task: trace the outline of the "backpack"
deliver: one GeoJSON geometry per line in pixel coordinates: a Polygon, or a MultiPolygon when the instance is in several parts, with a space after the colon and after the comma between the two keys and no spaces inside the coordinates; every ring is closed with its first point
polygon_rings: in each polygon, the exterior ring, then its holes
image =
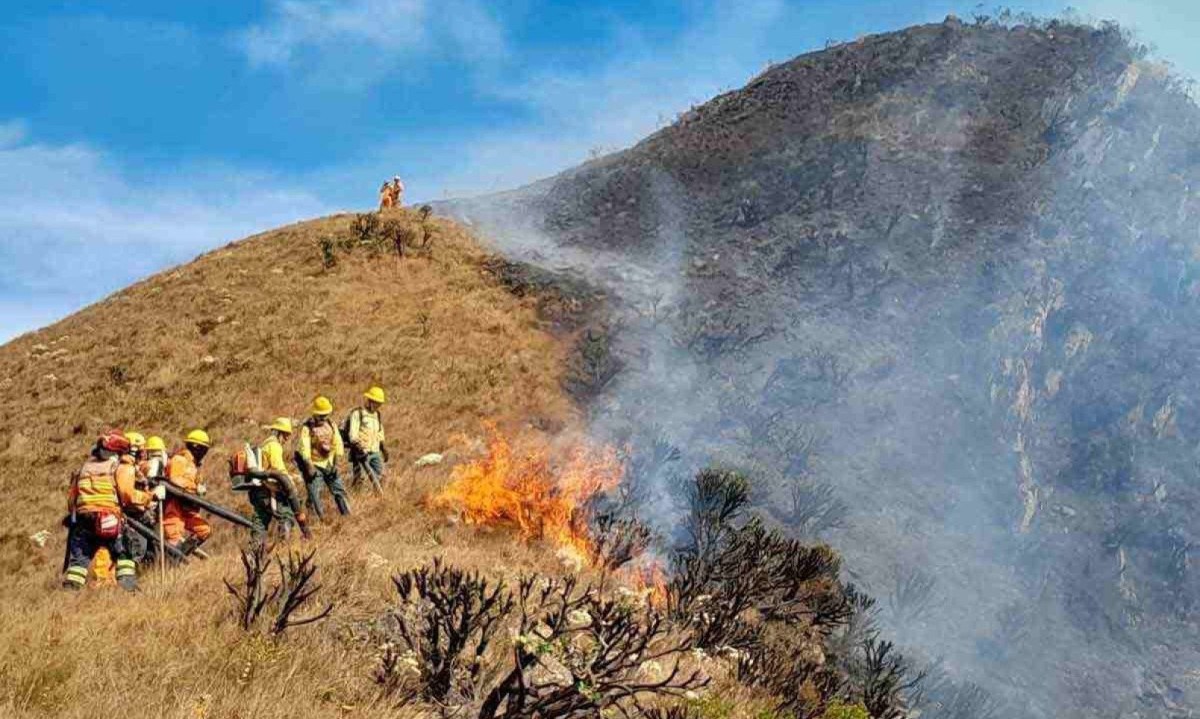
{"type": "Polygon", "coordinates": [[[345,445],[348,446],[351,444],[350,432],[351,420],[354,415],[360,411],[360,410],[356,408],[349,413],[338,428],[340,434],[345,445]]]}
{"type": "Polygon", "coordinates": [[[229,459],[229,477],[246,476],[249,472],[261,470],[261,459],[258,451],[247,442],[229,459]]]}

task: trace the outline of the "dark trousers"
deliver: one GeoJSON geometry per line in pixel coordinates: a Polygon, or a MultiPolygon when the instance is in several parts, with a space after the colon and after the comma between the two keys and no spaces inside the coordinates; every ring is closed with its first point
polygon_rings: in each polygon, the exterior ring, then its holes
{"type": "Polygon", "coordinates": [[[376,479],[382,484],[383,475],[385,467],[382,452],[358,453],[352,452],[351,456],[352,472],[352,487],[357,490],[365,477],[369,482],[370,479],[367,475],[368,470],[373,473],[376,479]]]}
{"type": "Polygon", "coordinates": [[[106,548],[115,561],[117,582],[124,588],[132,590],[136,588],[136,570],[123,530],[114,538],[108,539],[97,537],[95,530],[95,518],[90,515],[84,514],[78,516],[74,525],[68,531],[68,558],[67,567],[64,577],[64,583],[80,588],[86,585],[88,570],[97,551],[101,548],[106,548]]]}
{"type": "Polygon", "coordinates": [[[254,525],[252,536],[257,541],[265,541],[268,537],[270,527],[273,521],[277,521],[285,539],[290,533],[291,527],[296,521],[291,505],[282,497],[276,498],[271,491],[263,489],[249,490],[249,500],[254,510],[255,515],[252,521],[254,525]]]}
{"type": "Polygon", "coordinates": [[[307,506],[310,512],[314,513],[318,519],[324,519],[324,512],[321,497],[321,490],[323,485],[328,487],[340,515],[350,515],[350,509],[346,490],[341,480],[337,467],[334,465],[327,469],[309,465],[305,474],[305,480],[307,492],[307,506]]]}

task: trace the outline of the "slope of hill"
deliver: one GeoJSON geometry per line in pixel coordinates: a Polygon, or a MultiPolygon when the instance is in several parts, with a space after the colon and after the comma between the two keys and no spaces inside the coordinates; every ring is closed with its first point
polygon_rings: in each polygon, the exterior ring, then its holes
{"type": "MultiPolygon", "coordinates": [[[[1194,460],[1200,352],[1192,328],[1200,315],[1196,186],[1200,176],[1200,112],[1165,68],[1148,63],[1119,29],[1058,22],[966,25],[947,22],[866,38],[771,67],[740,90],[715,98],[636,146],[518,191],[447,206],[517,257],[586,277],[610,291],[617,364],[625,368],[592,403],[593,427],[612,436],[668,439],[696,466],[717,458],[767,477],[758,500],[783,526],[831,540],[869,591],[889,598],[882,615],[900,638],[957,677],[984,685],[1007,704],[1005,716],[1175,717],[1200,704],[1195,603],[1200,584],[1192,556],[1199,533],[1194,460]]],[[[675,523],[670,507],[651,507],[661,527],[675,523]]]]}
{"type": "MultiPolygon", "coordinates": [[[[192,263],[148,279],[46,329],[22,337],[0,349],[0,489],[5,497],[0,534],[0,603],[4,607],[0,624],[0,715],[11,717],[159,716],[167,717],[391,716],[387,707],[368,707],[377,694],[371,681],[379,650],[352,632],[381,615],[392,601],[390,575],[434,556],[446,555],[462,566],[509,572],[554,563],[553,554],[525,546],[503,532],[488,537],[453,528],[413,507],[416,501],[445,478],[446,468],[411,469],[413,459],[431,451],[460,457],[482,433],[480,420],[491,418],[517,435],[532,426],[558,430],[572,422],[573,410],[561,388],[567,346],[544,330],[531,301],[520,301],[483,271],[484,254],[470,237],[447,220],[429,219],[433,252],[399,260],[390,254],[337,250],[337,267],[323,268],[320,238],[347,239],[351,216],[337,216],[286,227],[210,252],[192,263]],[[60,527],[67,479],[103,427],[116,426],[163,434],[173,444],[189,427],[205,426],[217,442],[206,469],[215,500],[244,510],[245,500],[228,491],[223,462],[239,441],[261,439],[261,425],[278,415],[303,417],[314,394],[327,393],[342,413],[358,403],[364,386],[378,382],[390,393],[385,411],[394,461],[393,489],[384,497],[354,495],[355,517],[315,528],[323,596],[339,605],[331,623],[280,644],[246,642],[232,620],[222,579],[237,577],[240,532],[214,519],[213,559],[172,573],[165,587],[150,577],[136,598],[112,589],[69,596],[57,589],[64,537],[60,527]],[[40,549],[29,537],[49,529],[50,541],[40,549]]],[[[412,225],[420,222],[415,212],[398,211],[390,218],[412,225]]]]}

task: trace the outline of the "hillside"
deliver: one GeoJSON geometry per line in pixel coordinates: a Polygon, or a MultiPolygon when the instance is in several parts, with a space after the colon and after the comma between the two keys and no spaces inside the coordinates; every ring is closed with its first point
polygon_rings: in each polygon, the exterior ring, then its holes
{"type": "MultiPolygon", "coordinates": [[[[503,532],[489,537],[454,528],[414,507],[429,490],[445,481],[450,462],[472,452],[487,418],[519,436],[533,426],[558,431],[574,420],[570,402],[561,389],[567,346],[544,330],[531,301],[519,300],[483,272],[484,253],[469,236],[447,220],[431,219],[432,252],[399,260],[389,254],[338,250],[338,265],[325,271],[318,239],[347,237],[351,216],[336,216],[290,226],[226,246],[177,269],[152,277],[48,328],[23,336],[0,350],[0,488],[7,498],[0,535],[0,564],[7,579],[0,588],[4,619],[0,624],[0,714],[9,717],[151,716],[216,717],[346,716],[388,716],[384,706],[369,712],[378,650],[353,633],[383,613],[392,601],[391,574],[442,555],[463,566],[510,572],[555,563],[552,553],[529,547],[503,532]],[[351,498],[358,513],[345,522],[315,527],[319,581],[337,609],[330,623],[280,646],[244,640],[234,623],[222,579],[238,577],[239,532],[214,519],[213,559],[173,572],[166,586],[149,577],[137,598],[112,589],[70,596],[57,589],[64,536],[60,528],[67,479],[103,428],[116,425],[164,435],[172,445],[191,426],[206,426],[217,443],[205,469],[215,500],[246,510],[245,500],[229,491],[223,463],[240,441],[261,439],[260,426],[279,414],[303,417],[314,394],[328,393],[341,413],[358,403],[363,387],[378,381],[390,393],[385,412],[393,458],[392,489],[381,499],[362,493],[351,498]],[[447,452],[447,465],[415,471],[411,461],[428,452],[447,452]],[[41,529],[52,535],[41,549],[29,539],[41,529]]],[[[393,219],[417,225],[416,212],[401,211],[393,219]]]]}
{"type": "Polygon", "coordinates": [[[900,716],[914,695],[910,671],[870,622],[871,600],[841,580],[841,558],[828,547],[771,533],[747,511],[750,484],[741,474],[715,469],[699,472],[687,492],[692,542],[639,522],[637,483],[646,468],[674,462],[671,452],[595,443],[585,430],[580,403],[609,375],[591,328],[603,304],[595,289],[486,253],[467,231],[422,209],[327,217],[247,238],[141,283],[0,349],[0,466],[5,505],[0,560],[8,580],[0,589],[0,715],[17,718],[139,715],[187,719],[313,717],[587,717],[616,712],[650,719],[851,718],[900,716]],[[315,538],[255,551],[244,532],[215,519],[206,561],[195,558],[163,577],[144,567],[137,595],[97,586],[77,595],[59,588],[64,533],[60,527],[67,481],[98,434],[113,425],[166,436],[172,445],[191,427],[205,427],[216,443],[202,470],[213,500],[249,515],[246,500],[230,489],[224,462],[276,415],[303,417],[317,392],[331,397],[343,415],[372,383],[385,385],[390,477],[382,494],[353,494],[353,515],[315,525],[315,538]],[[432,451],[445,461],[423,463],[432,451]]]}
{"type": "MultiPolygon", "coordinates": [[[[613,315],[603,328],[613,365],[623,367],[590,404],[590,422],[604,436],[666,441],[682,449],[689,468],[720,460],[759,476],[758,506],[794,534],[824,538],[845,554],[850,575],[883,599],[882,618],[903,644],[959,680],[977,683],[1004,705],[1004,717],[1177,717],[1200,704],[1195,601],[1200,586],[1193,555],[1198,537],[1194,447],[1198,435],[1197,244],[1200,114],[1182,85],[1115,26],[1032,22],[948,21],[860,39],[772,66],[741,88],[692,109],[672,125],[628,149],[519,190],[444,207],[516,257],[599,285],[609,293],[613,315]]],[[[662,527],[679,522],[671,505],[655,502],[646,511],[662,527]]],[[[941,705],[924,716],[981,716],[941,705]]]]}

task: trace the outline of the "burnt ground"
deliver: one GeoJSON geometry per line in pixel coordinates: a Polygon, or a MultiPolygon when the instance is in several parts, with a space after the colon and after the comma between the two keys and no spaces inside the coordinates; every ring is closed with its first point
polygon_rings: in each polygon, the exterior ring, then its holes
{"type": "MultiPolygon", "coordinates": [[[[966,25],[950,20],[802,55],[687,113],[676,123],[630,148],[521,190],[448,206],[518,259],[589,282],[607,294],[604,340],[604,378],[588,391],[596,431],[648,441],[661,435],[680,447],[691,465],[717,462],[745,467],[758,478],[758,500],[782,526],[827,538],[847,555],[850,576],[882,599],[882,618],[913,653],[942,666],[955,680],[979,683],[1005,704],[1005,717],[1178,717],[1200,703],[1194,543],[1200,540],[1195,454],[1200,432],[1200,343],[1194,330],[1200,315],[1200,114],[1179,83],[1116,29],[1059,23],[966,25]]],[[[667,482],[645,513],[669,534],[674,515],[667,482]]],[[[926,716],[967,716],[934,704],[926,716]]]]}

